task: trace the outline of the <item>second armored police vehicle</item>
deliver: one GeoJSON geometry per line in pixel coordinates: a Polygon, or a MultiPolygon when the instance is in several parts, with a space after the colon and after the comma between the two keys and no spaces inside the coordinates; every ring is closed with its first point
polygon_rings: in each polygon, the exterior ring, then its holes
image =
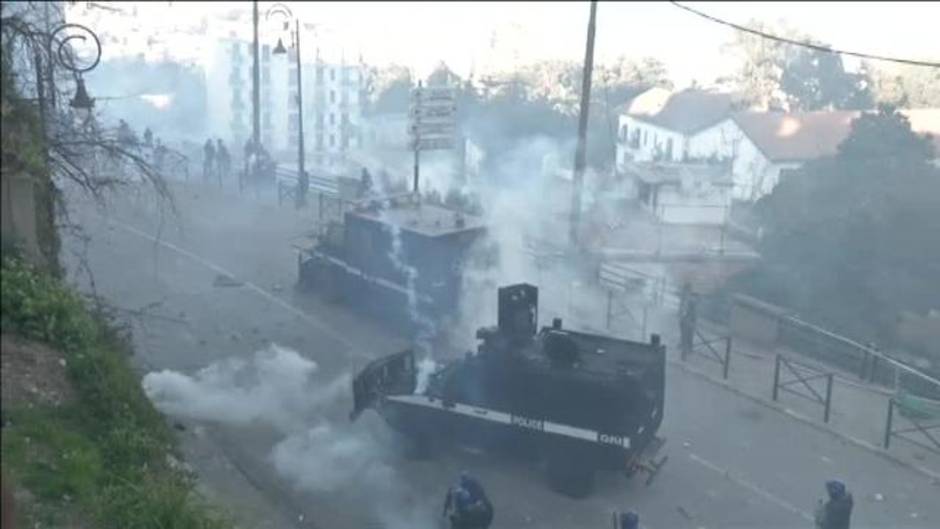
{"type": "Polygon", "coordinates": [[[484,447],[517,447],[521,453],[536,453],[546,465],[550,485],[556,490],[572,497],[586,496],[591,491],[595,470],[617,470],[631,476],[638,471],[646,472],[648,484],[665,460],[654,458],[665,441],[656,435],[663,418],[665,374],[665,348],[654,334],[648,344],[564,329],[559,319],[538,330],[538,289],[530,284],[519,284],[498,289],[498,325],[477,330],[478,350],[434,370],[424,384],[413,351],[407,350],[372,362],[356,375],[353,382],[354,407],[351,416],[354,420],[364,409],[373,408],[393,427],[408,436],[418,447],[429,448],[445,441],[484,447]]]}

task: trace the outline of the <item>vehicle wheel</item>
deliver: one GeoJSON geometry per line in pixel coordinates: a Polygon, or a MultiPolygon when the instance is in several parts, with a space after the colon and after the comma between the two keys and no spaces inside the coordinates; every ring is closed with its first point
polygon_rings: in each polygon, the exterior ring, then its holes
{"type": "Polygon", "coordinates": [[[578,499],[588,497],[593,490],[594,474],[593,469],[586,469],[572,462],[570,458],[554,457],[548,461],[548,481],[551,489],[561,494],[578,499]]]}

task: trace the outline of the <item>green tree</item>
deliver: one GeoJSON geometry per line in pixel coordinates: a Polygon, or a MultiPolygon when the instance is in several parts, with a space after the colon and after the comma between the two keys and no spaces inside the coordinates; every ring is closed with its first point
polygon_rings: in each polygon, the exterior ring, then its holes
{"type": "Polygon", "coordinates": [[[897,66],[887,65],[879,65],[875,67],[869,67],[872,71],[873,93],[876,100],[880,103],[889,104],[904,108],[940,107],[940,69],[906,65],[897,66]]]}
{"type": "MultiPolygon", "coordinates": [[[[779,89],[782,66],[785,62],[786,51],[782,43],[762,38],[756,35],[742,32],[736,32],[732,41],[725,45],[725,51],[738,57],[739,66],[732,76],[730,80],[744,95],[750,105],[760,109],[784,106],[784,99],[779,89]]],[[[799,33],[781,24],[774,28],[768,23],[758,20],[750,20],[746,25],[760,31],[776,34],[783,37],[796,38],[803,37],[799,33]]]]}
{"type": "MultiPolygon", "coordinates": [[[[864,69],[858,73],[847,72],[839,55],[775,41],[748,33],[737,32],[733,41],[726,45],[727,51],[738,56],[740,66],[731,79],[719,79],[723,82],[730,81],[742,92],[749,103],[757,109],[783,108],[788,110],[855,109],[872,108],[869,77],[864,69]]],[[[827,45],[782,23],[774,25],[752,19],[747,25],[763,32],[795,40],[808,42],[821,46],[827,45]]]]}
{"type": "Polygon", "coordinates": [[[409,107],[412,89],[414,85],[410,70],[406,67],[399,65],[393,64],[380,68],[372,68],[367,72],[366,91],[366,113],[373,114],[407,112],[409,107]]]}
{"type": "Polygon", "coordinates": [[[841,55],[793,46],[788,51],[781,65],[780,88],[787,98],[791,110],[810,111],[832,109],[846,109],[857,110],[871,108],[873,103],[868,76],[865,72],[853,73],[846,72],[841,55]]]}
{"type": "Polygon", "coordinates": [[[767,263],[751,280],[749,287],[756,295],[767,297],[859,337],[889,343],[893,340],[897,316],[902,309],[922,312],[940,307],[940,215],[940,170],[931,164],[932,143],[912,131],[905,117],[886,105],[876,113],[863,115],[853,123],[851,133],[834,156],[808,163],[800,172],[784,180],[757,205],[765,230],[761,249],[767,263]]]}

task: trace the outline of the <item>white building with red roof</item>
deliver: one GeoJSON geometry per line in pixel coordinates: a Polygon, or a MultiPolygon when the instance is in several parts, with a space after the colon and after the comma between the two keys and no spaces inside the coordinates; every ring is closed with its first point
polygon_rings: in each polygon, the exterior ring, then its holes
{"type": "MultiPolygon", "coordinates": [[[[742,110],[738,98],[733,94],[693,89],[676,92],[655,88],[636,97],[620,117],[616,167],[622,174],[643,163],[671,163],[708,162],[719,163],[729,168],[733,199],[752,202],[769,193],[788,172],[798,169],[807,161],[836,154],[839,144],[850,134],[852,121],[862,114],[858,111],[778,112],[755,112],[742,110]]],[[[940,157],[940,108],[902,110],[915,132],[931,136],[936,152],[940,157]]]]}

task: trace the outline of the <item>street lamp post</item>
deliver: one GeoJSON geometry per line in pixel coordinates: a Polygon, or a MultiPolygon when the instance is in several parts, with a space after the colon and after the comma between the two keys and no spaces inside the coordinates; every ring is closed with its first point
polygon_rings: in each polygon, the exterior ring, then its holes
{"type": "MultiPolygon", "coordinates": [[[[272,14],[279,13],[293,19],[295,24],[295,29],[291,38],[291,44],[295,51],[295,56],[297,72],[297,95],[296,100],[298,111],[298,171],[299,169],[297,188],[295,192],[295,207],[299,209],[306,205],[306,197],[309,187],[309,179],[305,169],[305,147],[303,121],[304,116],[301,54],[300,19],[295,17],[289,8],[282,4],[275,4],[268,11],[266,18],[272,14]]],[[[280,37],[273,53],[278,54],[287,54],[286,50],[280,37]]]]}
{"type": "Polygon", "coordinates": [[[257,0],[253,0],[253,41],[252,52],[253,56],[252,77],[252,108],[253,112],[252,119],[252,145],[254,152],[258,153],[261,142],[260,135],[260,76],[259,53],[259,25],[258,4],[257,0]]]}
{"type": "MultiPolygon", "coordinates": [[[[85,26],[73,23],[59,25],[45,36],[48,45],[45,49],[49,51],[48,66],[50,72],[55,62],[76,76],[76,92],[68,105],[79,114],[83,122],[87,120],[94,107],[94,99],[89,96],[82,75],[96,68],[100,62],[102,51],[100,40],[92,30],[85,26]],[[87,60],[87,65],[77,64],[69,42],[74,40],[85,42],[90,40],[94,46],[94,57],[87,60]],[[53,54],[52,44],[57,45],[53,54]]],[[[41,56],[37,53],[36,59],[37,75],[37,93],[39,100],[40,123],[43,135],[46,135],[46,118],[45,85],[43,81],[41,56]]],[[[49,86],[49,96],[54,98],[55,86],[49,86]]]]}

